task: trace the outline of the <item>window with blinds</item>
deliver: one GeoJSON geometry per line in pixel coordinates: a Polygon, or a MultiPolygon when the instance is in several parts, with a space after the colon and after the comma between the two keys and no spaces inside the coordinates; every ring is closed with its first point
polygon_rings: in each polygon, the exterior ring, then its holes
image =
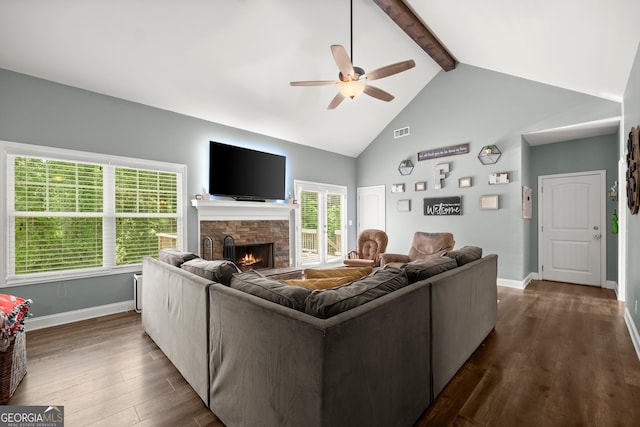
{"type": "Polygon", "coordinates": [[[97,272],[125,266],[139,265],[144,256],[157,256],[161,247],[179,247],[182,241],[182,217],[181,212],[182,172],[121,167],[110,163],[102,164],[32,156],[9,154],[6,158],[7,182],[7,272],[8,282],[50,275],[61,276],[91,271],[97,272]]]}
{"type": "Polygon", "coordinates": [[[116,235],[116,265],[122,265],[140,263],[143,256],[152,255],[157,256],[163,237],[166,241],[177,240],[177,208],[178,202],[177,177],[174,173],[140,170],[125,168],[116,168],[115,175],[116,235]]]}

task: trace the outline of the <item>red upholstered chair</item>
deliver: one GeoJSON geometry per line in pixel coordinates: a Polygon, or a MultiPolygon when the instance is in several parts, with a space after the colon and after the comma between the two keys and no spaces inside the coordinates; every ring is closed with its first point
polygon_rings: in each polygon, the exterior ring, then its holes
{"type": "Polygon", "coordinates": [[[379,255],[385,252],[388,242],[388,236],[384,231],[375,229],[365,229],[359,234],[357,243],[358,247],[357,251],[352,251],[348,253],[348,258],[344,260],[344,264],[348,266],[361,267],[369,266],[374,267],[379,266],[379,255]]]}
{"type": "Polygon", "coordinates": [[[415,232],[412,244],[410,249],[408,255],[387,253],[380,255],[380,265],[383,266],[392,263],[405,263],[439,257],[445,252],[453,250],[455,241],[452,233],[444,232],[437,233],[415,232]]]}

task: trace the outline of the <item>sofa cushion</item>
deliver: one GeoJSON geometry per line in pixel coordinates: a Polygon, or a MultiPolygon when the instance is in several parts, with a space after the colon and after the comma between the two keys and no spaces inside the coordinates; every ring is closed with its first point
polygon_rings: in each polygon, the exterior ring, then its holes
{"type": "Polygon", "coordinates": [[[332,277],[347,277],[352,279],[350,280],[356,280],[364,276],[371,274],[373,270],[371,266],[365,267],[343,267],[323,269],[312,269],[308,268],[303,270],[303,275],[305,279],[331,278],[332,277]]]}
{"type": "Polygon", "coordinates": [[[305,302],[305,312],[311,315],[321,318],[328,318],[383,296],[408,284],[407,274],[402,270],[394,267],[378,270],[373,274],[350,283],[336,288],[323,290],[315,290],[310,293],[305,302]]]}
{"type": "Polygon", "coordinates": [[[458,265],[458,267],[481,258],[482,256],[482,248],[473,246],[464,246],[463,248],[446,252],[442,255],[444,256],[455,259],[458,265]]]}
{"type": "Polygon", "coordinates": [[[353,281],[353,279],[349,277],[345,276],[346,277],[329,277],[323,278],[301,279],[292,279],[282,280],[282,282],[291,285],[302,286],[311,289],[328,289],[337,287],[348,283],[353,281]]]}
{"type": "Polygon", "coordinates": [[[202,277],[222,284],[228,286],[230,285],[233,274],[241,272],[233,262],[226,260],[206,260],[199,258],[188,261],[182,264],[180,268],[202,277]]]}
{"type": "Polygon", "coordinates": [[[195,254],[190,252],[186,252],[180,251],[176,249],[171,248],[168,248],[160,250],[159,255],[159,260],[172,265],[179,267],[185,262],[193,259],[200,258],[195,254]]]}
{"type": "Polygon", "coordinates": [[[304,302],[311,290],[305,287],[289,285],[263,276],[254,270],[250,271],[234,274],[231,280],[231,288],[236,289],[299,311],[303,311],[304,307],[304,302]]]}
{"type": "Polygon", "coordinates": [[[455,259],[447,257],[442,257],[440,258],[430,259],[422,261],[416,261],[409,263],[404,266],[404,269],[407,275],[409,283],[420,281],[441,273],[458,267],[457,261],[455,259]]]}

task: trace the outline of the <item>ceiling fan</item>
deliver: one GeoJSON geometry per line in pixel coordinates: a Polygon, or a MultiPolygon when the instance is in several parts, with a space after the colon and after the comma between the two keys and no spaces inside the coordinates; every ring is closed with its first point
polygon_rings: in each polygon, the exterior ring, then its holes
{"type": "MultiPolygon", "coordinates": [[[[339,70],[338,80],[304,81],[296,81],[290,82],[290,86],[310,86],[339,85],[339,91],[327,107],[329,109],[335,109],[346,97],[353,99],[364,92],[366,94],[375,98],[388,102],[394,99],[394,96],[387,92],[374,86],[366,84],[367,81],[372,81],[393,75],[407,70],[415,66],[414,60],[407,60],[381,67],[369,72],[365,72],[361,67],[354,66],[345,49],[342,45],[332,45],[331,49],[334,60],[339,70]]],[[[351,12],[351,51],[353,55],[353,0],[350,1],[351,12]]]]}

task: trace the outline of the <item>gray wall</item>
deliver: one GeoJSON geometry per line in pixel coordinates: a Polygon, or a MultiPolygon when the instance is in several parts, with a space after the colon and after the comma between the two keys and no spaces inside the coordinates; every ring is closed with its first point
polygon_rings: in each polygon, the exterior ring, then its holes
{"type": "MultiPolygon", "coordinates": [[[[636,312],[635,306],[640,298],[640,259],[640,226],[640,215],[629,215],[627,225],[626,282],[626,304],[635,325],[636,330],[640,331],[640,311],[636,312]]],[[[624,124],[623,128],[625,132],[624,138],[626,142],[631,127],[640,127],[640,48],[639,46],[632,69],[625,93],[624,100],[624,124]]]]}
{"type": "MultiPolygon", "coordinates": [[[[530,224],[531,247],[530,260],[532,271],[537,271],[538,261],[538,218],[537,214],[538,176],[599,170],[606,170],[606,185],[607,193],[617,178],[617,164],[619,157],[619,138],[617,134],[609,135],[531,147],[529,156],[531,175],[533,179],[531,187],[534,191],[534,206],[535,214],[530,224]]],[[[617,281],[618,243],[618,236],[611,234],[610,226],[613,209],[617,208],[617,201],[613,201],[605,195],[605,202],[607,215],[605,223],[606,227],[606,233],[607,269],[606,274],[607,280],[617,281]]]]}
{"type": "Polygon", "coordinates": [[[600,119],[620,116],[620,104],[610,101],[462,64],[455,71],[438,74],[390,124],[357,159],[357,186],[386,184],[389,190],[391,184],[405,182],[409,191],[403,194],[393,194],[387,191],[387,230],[390,238],[388,252],[407,253],[413,233],[418,230],[432,232],[453,231],[458,246],[467,245],[483,246],[485,253],[499,254],[499,278],[521,281],[530,273],[533,266],[531,262],[532,242],[538,238],[531,235],[529,220],[522,219],[521,202],[521,185],[532,185],[532,176],[525,159],[528,147],[523,148],[521,134],[546,129],[600,119]],[[457,196],[463,197],[463,216],[435,217],[422,215],[422,199],[426,197],[457,196]],[[470,154],[417,162],[417,152],[466,142],[472,143],[470,154]],[[504,152],[498,164],[483,167],[476,157],[482,146],[495,143],[504,152]],[[433,166],[443,162],[451,162],[452,169],[442,190],[433,190],[433,166]],[[496,211],[479,210],[479,197],[484,194],[499,194],[501,209],[496,211]],[[487,185],[489,172],[507,171],[511,173],[511,183],[502,185],[487,185]],[[416,166],[411,176],[402,177],[397,170],[399,161],[410,158],[416,166]],[[412,212],[398,212],[396,206],[398,199],[411,199],[412,212]],[[458,178],[472,175],[474,182],[473,188],[460,189],[457,185],[458,178]],[[392,130],[410,125],[411,135],[394,140],[392,130]],[[428,180],[426,192],[413,192],[414,182],[428,180]]]}
{"type": "MultiPolygon", "coordinates": [[[[355,159],[194,118],[106,96],[0,69],[0,140],[186,164],[187,168],[187,198],[208,186],[208,140],[257,148],[286,155],[288,164],[287,193],[293,193],[293,179],[299,179],[348,186],[349,219],[355,220],[355,159]]],[[[31,311],[37,316],[46,315],[133,299],[132,274],[121,274],[106,277],[12,287],[11,293],[35,300],[31,311]]],[[[188,205],[188,250],[198,251],[197,211],[188,205]]],[[[349,247],[355,245],[355,227],[349,227],[349,247]]]]}

